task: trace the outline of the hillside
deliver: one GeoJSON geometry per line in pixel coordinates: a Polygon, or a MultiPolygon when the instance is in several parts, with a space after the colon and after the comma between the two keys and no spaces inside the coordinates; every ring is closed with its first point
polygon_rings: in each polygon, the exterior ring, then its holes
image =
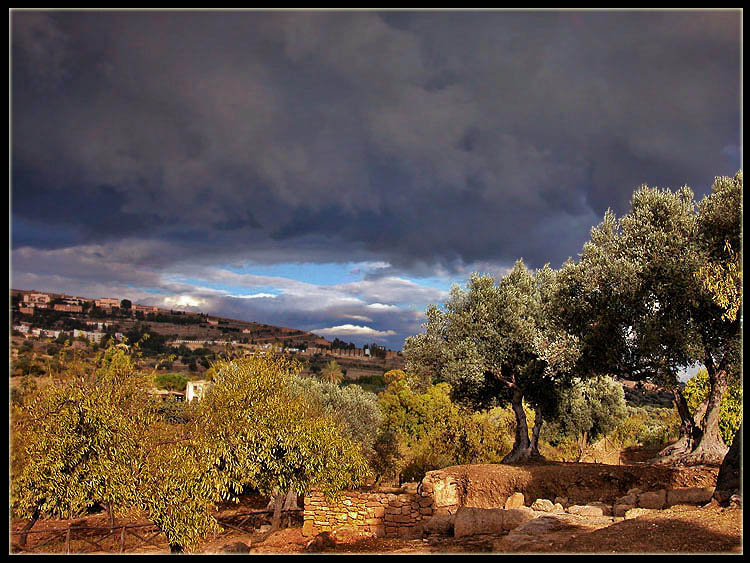
{"type": "Polygon", "coordinates": [[[344,348],[338,339],[331,342],[310,332],[297,329],[222,317],[203,313],[174,310],[142,305],[114,298],[95,299],[56,293],[11,289],[11,327],[16,338],[59,338],[67,336],[97,342],[113,337],[117,339],[124,337],[136,342],[145,332],[151,336],[145,351],[164,354],[170,351],[177,356],[172,369],[179,371],[188,371],[189,364],[193,364],[189,371],[202,372],[207,366],[207,361],[196,367],[194,360],[223,351],[227,345],[240,349],[251,350],[274,346],[299,355],[304,362],[306,374],[318,372],[326,362],[335,359],[349,379],[378,378],[387,370],[403,367],[403,361],[398,352],[374,346],[370,349],[344,348]]]}

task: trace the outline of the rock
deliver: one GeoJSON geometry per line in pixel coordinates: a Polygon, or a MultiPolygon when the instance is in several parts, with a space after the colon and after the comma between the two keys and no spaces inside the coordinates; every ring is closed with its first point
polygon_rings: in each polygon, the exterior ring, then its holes
{"type": "Polygon", "coordinates": [[[577,515],[582,516],[604,516],[604,512],[601,507],[597,506],[587,505],[573,505],[567,508],[568,513],[577,515]]]}
{"type": "Polygon", "coordinates": [[[302,532],[303,537],[311,537],[314,533],[315,527],[313,521],[306,518],[303,523],[302,532]]]}
{"type": "Polygon", "coordinates": [[[433,482],[433,505],[436,507],[443,507],[457,505],[459,501],[458,495],[457,482],[453,479],[449,478],[433,482]]]}
{"type": "Polygon", "coordinates": [[[545,512],[553,512],[554,505],[551,500],[545,499],[537,499],[532,503],[531,507],[533,510],[545,512]]]}
{"type": "Polygon", "coordinates": [[[555,503],[552,508],[551,512],[555,514],[561,514],[565,512],[565,510],[564,506],[560,503],[555,503]]]}
{"type": "Polygon", "coordinates": [[[640,494],[643,491],[639,488],[632,488],[628,490],[627,493],[629,495],[633,494],[636,495],[640,494]]]}
{"type": "Polygon", "coordinates": [[[323,532],[317,535],[306,544],[305,551],[312,552],[317,552],[332,548],[336,546],[336,542],[333,536],[328,532],[323,532]]]}
{"type": "Polygon", "coordinates": [[[524,505],[524,495],[519,492],[515,492],[507,498],[504,506],[505,510],[520,507],[524,505]]]}
{"type": "Polygon", "coordinates": [[[626,511],[624,515],[624,519],[633,519],[653,512],[653,509],[651,509],[636,507],[637,508],[632,508],[626,511]]]}
{"type": "Polygon", "coordinates": [[[622,497],[617,498],[615,504],[630,505],[634,506],[637,505],[638,499],[637,494],[633,493],[630,493],[622,497]]]}
{"type": "Polygon", "coordinates": [[[419,483],[415,482],[408,482],[403,484],[402,485],[400,490],[404,493],[415,494],[416,494],[419,486],[419,483]]]}
{"type": "Polygon", "coordinates": [[[738,494],[733,494],[730,498],[730,507],[741,507],[742,505],[742,497],[738,494]]]}
{"type": "Polygon", "coordinates": [[[504,517],[502,523],[502,530],[512,530],[525,523],[536,518],[542,514],[545,514],[536,511],[528,507],[520,506],[520,507],[504,510],[504,517]]]}
{"type": "Polygon", "coordinates": [[[237,541],[239,542],[234,542],[226,545],[221,548],[222,552],[229,553],[250,553],[250,547],[244,543],[237,541]]]}
{"type": "Polygon", "coordinates": [[[503,524],[506,510],[500,509],[489,509],[469,507],[460,507],[456,513],[453,526],[454,532],[454,537],[458,538],[466,536],[481,534],[500,534],[503,530],[503,524]]]}
{"type": "Polygon", "coordinates": [[[566,507],[569,505],[569,501],[568,497],[557,497],[553,500],[556,504],[560,504],[564,507],[566,507]]]}
{"type": "Polygon", "coordinates": [[[694,488],[689,488],[671,489],[666,492],[666,506],[672,506],[680,504],[703,505],[709,502],[714,495],[714,487],[696,487],[694,488]]]}
{"type": "Polygon", "coordinates": [[[612,516],[612,507],[613,506],[601,501],[594,501],[596,502],[591,502],[587,505],[594,507],[599,507],[602,511],[602,515],[607,516],[612,516]]]}
{"type": "Polygon", "coordinates": [[[421,525],[423,533],[429,535],[452,535],[454,528],[455,515],[435,515],[422,523],[421,525]]]}
{"type": "Polygon", "coordinates": [[[638,506],[642,508],[653,509],[663,509],[666,504],[666,490],[661,489],[656,491],[645,492],[638,494],[638,506]]]}
{"type": "Polygon", "coordinates": [[[271,529],[271,525],[269,524],[265,524],[263,525],[262,525],[256,530],[260,533],[265,533],[269,531],[271,529]]]}
{"type": "Polygon", "coordinates": [[[635,508],[633,504],[622,504],[616,503],[613,509],[613,513],[615,517],[624,517],[628,510],[635,508]]]}

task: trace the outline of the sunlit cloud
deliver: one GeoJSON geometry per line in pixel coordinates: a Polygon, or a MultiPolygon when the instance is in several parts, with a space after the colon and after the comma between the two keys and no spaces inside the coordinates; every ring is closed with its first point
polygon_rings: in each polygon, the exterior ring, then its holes
{"type": "Polygon", "coordinates": [[[383,331],[374,329],[367,326],[354,325],[350,324],[345,324],[328,328],[316,329],[312,330],[313,333],[323,336],[361,336],[378,337],[382,338],[396,335],[395,331],[391,330],[385,330],[383,331]]]}

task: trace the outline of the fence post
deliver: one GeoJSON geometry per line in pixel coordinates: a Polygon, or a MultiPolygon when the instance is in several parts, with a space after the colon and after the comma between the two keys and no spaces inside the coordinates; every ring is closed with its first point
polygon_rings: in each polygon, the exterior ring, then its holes
{"type": "Polygon", "coordinates": [[[125,543],[125,534],[126,532],[125,525],[123,525],[121,530],[120,547],[120,553],[124,553],[125,543]]]}
{"type": "Polygon", "coordinates": [[[66,554],[70,554],[70,550],[71,530],[70,524],[67,529],[66,536],[65,544],[66,554]]]}

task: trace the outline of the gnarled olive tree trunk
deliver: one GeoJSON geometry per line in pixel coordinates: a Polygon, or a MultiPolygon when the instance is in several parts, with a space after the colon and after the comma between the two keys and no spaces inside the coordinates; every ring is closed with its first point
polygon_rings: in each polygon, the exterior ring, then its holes
{"type": "Polygon", "coordinates": [[[520,389],[516,387],[513,392],[511,404],[516,420],[516,427],[514,444],[511,452],[504,457],[500,462],[506,464],[523,462],[533,459],[543,458],[538,450],[538,441],[543,421],[540,410],[536,410],[534,425],[532,429],[532,434],[530,439],[527,418],[523,406],[523,393],[520,389]]]}

